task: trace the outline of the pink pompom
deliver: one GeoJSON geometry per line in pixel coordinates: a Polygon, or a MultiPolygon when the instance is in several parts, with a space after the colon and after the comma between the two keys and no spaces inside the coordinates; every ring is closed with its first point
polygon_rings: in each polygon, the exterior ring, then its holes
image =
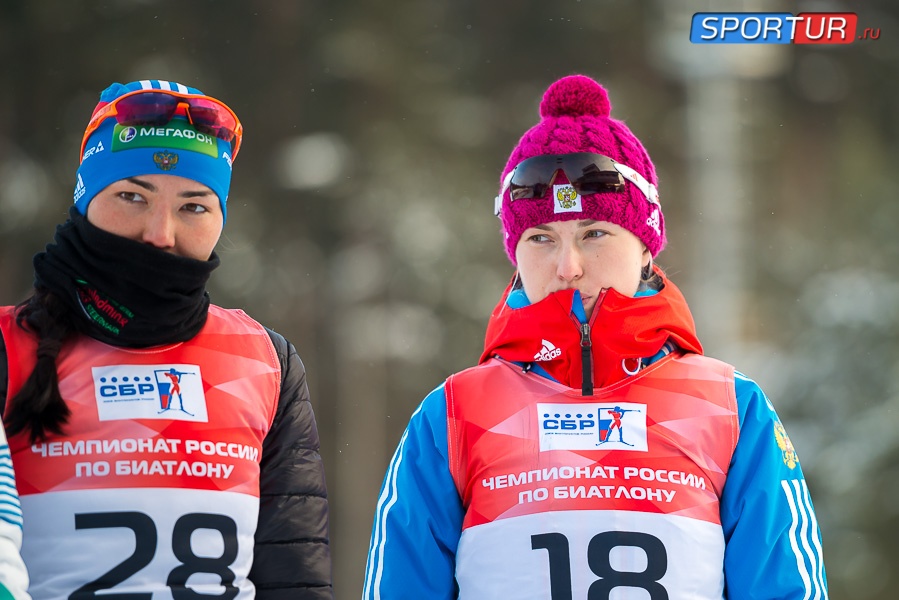
{"type": "Polygon", "coordinates": [[[586,76],[580,75],[571,75],[558,80],[549,87],[545,93],[540,106],[540,114],[542,118],[551,117],[592,115],[590,116],[609,117],[611,110],[611,104],[609,100],[607,91],[596,81],[586,76]]]}

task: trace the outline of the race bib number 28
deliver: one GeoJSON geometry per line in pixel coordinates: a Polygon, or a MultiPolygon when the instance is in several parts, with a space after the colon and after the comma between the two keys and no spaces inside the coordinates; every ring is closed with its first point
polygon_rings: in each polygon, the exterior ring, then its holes
{"type": "Polygon", "coordinates": [[[245,494],[179,489],[149,489],[141,490],[103,490],[49,493],[24,497],[31,515],[40,517],[25,521],[23,554],[32,577],[31,594],[36,598],[143,600],[180,600],[211,598],[224,600],[251,598],[254,590],[247,577],[252,560],[253,540],[258,512],[258,500],[245,494]]]}

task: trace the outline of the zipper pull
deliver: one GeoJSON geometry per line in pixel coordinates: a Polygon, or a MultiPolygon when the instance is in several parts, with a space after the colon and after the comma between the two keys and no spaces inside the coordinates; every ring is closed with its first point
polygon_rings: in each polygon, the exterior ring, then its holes
{"type": "Polygon", "coordinates": [[[590,327],[589,323],[583,323],[580,325],[581,339],[582,368],[582,396],[593,395],[592,349],[592,344],[590,336],[590,327]]]}

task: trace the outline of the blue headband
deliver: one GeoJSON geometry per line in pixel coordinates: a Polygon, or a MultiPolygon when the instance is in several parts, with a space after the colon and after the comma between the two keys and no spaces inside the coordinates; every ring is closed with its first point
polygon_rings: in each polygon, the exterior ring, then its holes
{"type": "MultiPolygon", "coordinates": [[[[232,172],[231,145],[211,135],[198,131],[184,119],[177,117],[164,126],[121,126],[112,118],[106,119],[88,140],[77,175],[73,202],[81,214],[86,214],[89,203],[98,193],[115,181],[140,175],[163,174],[182,176],[208,186],[218,196],[224,217],[227,218],[226,206],[232,172]]],[[[200,90],[172,82],[156,80],[144,80],[126,84],[114,83],[101,93],[100,101],[103,105],[131,91],[159,89],[202,95],[200,90]]]]}

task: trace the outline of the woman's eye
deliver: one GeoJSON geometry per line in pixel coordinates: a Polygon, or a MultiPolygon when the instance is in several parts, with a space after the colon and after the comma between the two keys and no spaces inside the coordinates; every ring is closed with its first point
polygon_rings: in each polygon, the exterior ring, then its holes
{"type": "Polygon", "coordinates": [[[585,237],[596,237],[594,238],[602,237],[608,234],[607,233],[607,232],[600,230],[590,230],[586,233],[585,237]]]}
{"type": "Polygon", "coordinates": [[[194,203],[190,203],[183,206],[182,209],[183,210],[194,213],[201,213],[208,212],[208,210],[204,205],[194,203]]]}
{"type": "Polygon", "coordinates": [[[131,202],[141,202],[145,200],[139,193],[127,191],[123,191],[118,194],[119,198],[123,199],[124,201],[131,202]]]}

